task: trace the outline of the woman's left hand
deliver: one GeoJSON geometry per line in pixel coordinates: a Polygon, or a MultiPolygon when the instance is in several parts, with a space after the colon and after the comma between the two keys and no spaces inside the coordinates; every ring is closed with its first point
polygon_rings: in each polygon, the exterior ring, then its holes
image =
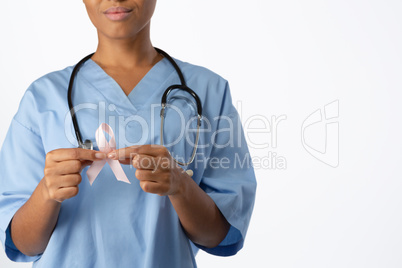
{"type": "Polygon", "coordinates": [[[135,173],[136,178],[140,181],[141,188],[146,192],[160,195],[161,196],[178,194],[182,189],[184,179],[191,178],[173,159],[166,147],[159,145],[152,145],[148,144],[146,145],[133,146],[116,150],[109,153],[108,156],[109,159],[119,160],[123,164],[130,164],[137,169],[135,173]]]}

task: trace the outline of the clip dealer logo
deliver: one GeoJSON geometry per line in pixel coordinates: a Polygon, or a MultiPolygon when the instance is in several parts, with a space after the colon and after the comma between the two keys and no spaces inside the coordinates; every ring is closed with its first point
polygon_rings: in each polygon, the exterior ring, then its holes
{"type": "Polygon", "coordinates": [[[311,114],[303,121],[301,129],[301,142],[306,151],[318,160],[334,168],[338,167],[339,163],[339,100],[336,100],[315,111],[311,114]]]}

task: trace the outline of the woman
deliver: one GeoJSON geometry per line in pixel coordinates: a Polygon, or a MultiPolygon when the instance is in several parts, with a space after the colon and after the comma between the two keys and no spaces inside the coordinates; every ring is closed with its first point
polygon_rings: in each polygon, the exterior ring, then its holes
{"type": "Polygon", "coordinates": [[[237,112],[232,104],[227,81],[207,69],[174,59],[183,73],[189,87],[193,88],[201,99],[204,118],[208,120],[210,132],[203,129],[200,138],[200,147],[197,152],[202,156],[189,166],[194,172],[192,178],[176,164],[166,148],[158,143],[159,136],[146,130],[139,122],[152,123],[155,117],[152,109],[168,86],[180,83],[177,74],[167,59],[153,48],[150,39],[150,22],[157,0],[130,0],[124,1],[84,0],[88,14],[98,33],[98,46],[94,55],[82,65],[76,77],[73,98],[79,125],[84,136],[94,140],[100,122],[115,123],[116,139],[119,149],[108,152],[78,148],[68,135],[72,128],[66,96],[68,83],[73,67],[47,74],[30,85],[21,102],[19,109],[12,122],[0,153],[0,221],[1,237],[7,256],[14,261],[33,261],[35,267],[196,267],[194,256],[199,248],[212,254],[224,256],[233,255],[242,247],[253,207],[256,182],[237,112]],[[110,168],[103,168],[92,185],[83,169],[105,159],[119,160],[130,183],[118,182],[110,168]],[[225,160],[226,166],[212,165],[211,159],[225,160]],[[230,127],[230,132],[220,131],[230,127]]]}

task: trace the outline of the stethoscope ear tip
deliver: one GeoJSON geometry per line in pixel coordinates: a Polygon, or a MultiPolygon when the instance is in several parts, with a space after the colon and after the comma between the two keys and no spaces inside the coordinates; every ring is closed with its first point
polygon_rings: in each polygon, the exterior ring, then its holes
{"type": "Polygon", "coordinates": [[[185,171],[190,177],[192,177],[194,173],[193,172],[193,171],[189,169],[185,171]]]}

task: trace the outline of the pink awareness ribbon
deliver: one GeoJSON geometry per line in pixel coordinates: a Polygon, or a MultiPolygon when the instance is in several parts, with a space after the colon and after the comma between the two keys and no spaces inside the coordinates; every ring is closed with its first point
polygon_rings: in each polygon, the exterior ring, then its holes
{"type": "MultiPolygon", "coordinates": [[[[106,163],[107,162],[115,175],[117,180],[125,182],[131,184],[123,170],[119,161],[110,159],[105,159],[103,160],[94,161],[90,167],[87,171],[87,175],[90,183],[92,185],[98,175],[106,163]]],[[[103,122],[96,131],[96,141],[100,151],[107,154],[112,151],[116,149],[116,144],[114,135],[113,131],[109,125],[103,122]],[[104,132],[106,132],[110,137],[109,143],[106,139],[104,132]]]]}

